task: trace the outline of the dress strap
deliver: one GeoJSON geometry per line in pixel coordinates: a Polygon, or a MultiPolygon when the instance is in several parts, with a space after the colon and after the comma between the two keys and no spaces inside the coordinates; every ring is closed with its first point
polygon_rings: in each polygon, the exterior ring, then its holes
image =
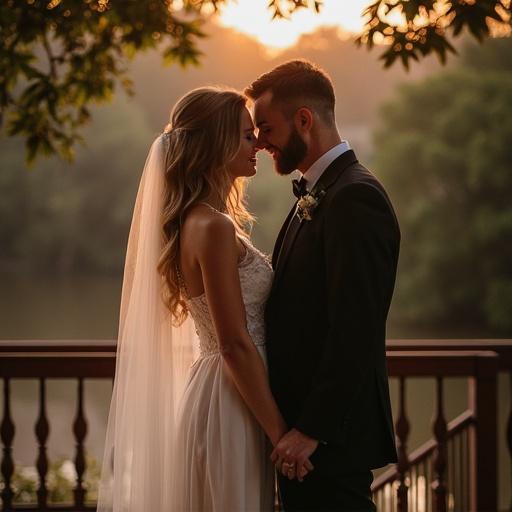
{"type": "Polygon", "coordinates": [[[206,202],[201,201],[194,204],[196,204],[203,205],[208,207],[210,207],[208,208],[214,212],[222,214],[224,213],[214,207],[210,204],[206,202]]]}

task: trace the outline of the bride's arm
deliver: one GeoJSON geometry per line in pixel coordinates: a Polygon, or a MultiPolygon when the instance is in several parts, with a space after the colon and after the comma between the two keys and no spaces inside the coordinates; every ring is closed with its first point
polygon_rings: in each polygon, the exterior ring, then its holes
{"type": "Polygon", "coordinates": [[[246,324],[246,316],[239,279],[238,266],[239,253],[236,240],[235,228],[230,219],[221,215],[211,216],[195,233],[198,260],[201,269],[203,282],[209,309],[218,338],[222,356],[231,374],[237,389],[261,426],[275,446],[288,429],[271,393],[266,370],[262,359],[250,337],[246,324]]]}

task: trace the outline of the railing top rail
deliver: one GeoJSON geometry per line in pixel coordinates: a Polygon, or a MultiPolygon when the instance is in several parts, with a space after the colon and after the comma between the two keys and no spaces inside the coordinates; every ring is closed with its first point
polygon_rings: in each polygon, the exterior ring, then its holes
{"type": "Polygon", "coordinates": [[[113,378],[115,373],[116,357],[115,352],[95,351],[97,352],[59,351],[52,352],[48,351],[34,352],[21,351],[19,352],[0,352],[0,377],[29,379],[42,378],[113,378]]]}
{"type": "MultiPolygon", "coordinates": [[[[29,351],[31,356],[38,353],[99,352],[115,352],[117,347],[115,340],[108,340],[0,340],[0,358],[13,353],[24,354],[29,351]]],[[[405,359],[417,356],[424,358],[434,358],[438,360],[464,359],[479,357],[496,357],[496,351],[485,345],[481,348],[440,345],[439,344],[431,345],[424,344],[415,346],[404,340],[397,340],[390,346],[386,346],[388,358],[399,359],[405,359]]]]}
{"type": "Polygon", "coordinates": [[[0,340],[0,353],[5,352],[19,352],[48,351],[57,352],[61,351],[65,352],[76,351],[86,352],[90,351],[95,352],[99,351],[112,352],[116,352],[117,342],[115,339],[75,339],[69,340],[65,339],[59,340],[52,339],[42,340],[27,340],[0,340]]]}
{"type": "Polygon", "coordinates": [[[489,350],[495,352],[499,355],[499,368],[503,370],[512,370],[512,339],[401,339],[397,340],[387,340],[386,346],[387,352],[396,351],[400,351],[445,350],[449,351],[458,350],[489,350]]]}
{"type": "Polygon", "coordinates": [[[491,351],[477,351],[465,350],[449,351],[445,350],[439,351],[424,351],[387,351],[387,358],[388,371],[390,376],[418,377],[425,376],[446,376],[461,377],[495,375],[498,367],[498,353],[491,351]]]}
{"type": "Polygon", "coordinates": [[[496,358],[499,356],[496,352],[488,350],[398,350],[386,352],[389,359],[408,359],[416,357],[421,357],[426,359],[445,360],[472,360],[476,358],[496,358]]]}
{"type": "MultiPolygon", "coordinates": [[[[27,350],[26,345],[24,350],[0,351],[0,376],[16,378],[35,378],[39,377],[58,378],[66,378],[74,376],[80,376],[94,378],[113,376],[115,367],[116,354],[114,350],[106,350],[106,345],[94,351],[92,346],[83,351],[78,350],[78,346],[66,351],[64,344],[53,349],[49,346],[40,346],[27,350]]],[[[489,351],[389,351],[387,355],[388,367],[390,376],[418,377],[423,376],[458,376],[462,377],[492,375],[497,371],[497,353],[489,351]]]]}
{"type": "Polygon", "coordinates": [[[488,346],[492,345],[503,346],[508,346],[512,347],[512,339],[500,338],[469,338],[465,339],[461,338],[437,338],[433,339],[423,338],[412,338],[408,339],[388,339],[386,342],[389,347],[406,345],[415,346],[427,345],[432,346],[461,346],[459,345],[468,346],[488,346]]]}
{"type": "MultiPolygon", "coordinates": [[[[496,349],[507,351],[512,349],[512,339],[472,339],[438,338],[436,339],[387,339],[386,344],[387,350],[488,350],[499,351],[496,349]]],[[[106,347],[110,348],[115,347],[117,343],[117,339],[20,339],[4,340],[0,339],[0,351],[11,350],[11,347],[16,347],[18,350],[27,348],[38,347],[101,347],[106,347]]]]}

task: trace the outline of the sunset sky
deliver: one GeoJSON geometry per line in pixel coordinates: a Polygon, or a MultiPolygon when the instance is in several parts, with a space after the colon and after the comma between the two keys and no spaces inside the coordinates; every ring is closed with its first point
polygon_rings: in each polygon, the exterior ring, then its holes
{"type": "Polygon", "coordinates": [[[369,5],[369,0],[324,0],[323,6],[319,15],[310,9],[302,9],[293,14],[290,20],[281,19],[271,20],[272,12],[267,8],[268,0],[238,0],[222,8],[218,20],[221,25],[233,28],[253,37],[265,45],[271,50],[283,49],[294,44],[302,34],[311,33],[321,26],[334,26],[345,32],[359,32],[364,24],[362,14],[363,9],[369,5]]]}

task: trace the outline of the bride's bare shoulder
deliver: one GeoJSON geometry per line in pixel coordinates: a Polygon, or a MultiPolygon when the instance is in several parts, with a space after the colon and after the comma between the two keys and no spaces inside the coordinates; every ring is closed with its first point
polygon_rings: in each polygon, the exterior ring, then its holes
{"type": "Polygon", "coordinates": [[[227,244],[236,244],[236,230],[233,222],[229,216],[224,214],[205,204],[196,204],[187,213],[182,226],[182,235],[199,250],[203,249],[222,248],[227,244]]]}

